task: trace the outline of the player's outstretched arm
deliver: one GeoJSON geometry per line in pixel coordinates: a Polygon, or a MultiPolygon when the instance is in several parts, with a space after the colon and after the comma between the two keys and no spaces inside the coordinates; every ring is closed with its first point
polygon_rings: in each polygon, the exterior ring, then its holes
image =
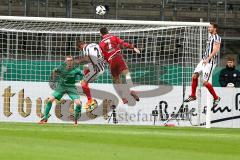
{"type": "Polygon", "coordinates": [[[140,50],[133,45],[135,44],[129,43],[124,41],[118,37],[117,36],[117,40],[120,45],[127,48],[135,50],[134,51],[134,52],[139,54],[140,52],[140,50]]]}

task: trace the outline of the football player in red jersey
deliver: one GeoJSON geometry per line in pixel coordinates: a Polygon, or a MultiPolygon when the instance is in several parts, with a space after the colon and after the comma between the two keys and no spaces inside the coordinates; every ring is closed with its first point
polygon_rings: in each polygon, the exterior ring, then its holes
{"type": "MultiPolygon", "coordinates": [[[[113,82],[116,84],[117,90],[119,93],[121,97],[124,104],[129,102],[128,101],[126,97],[125,98],[126,94],[123,94],[124,87],[123,87],[120,76],[123,75],[125,76],[127,85],[129,89],[133,87],[133,83],[131,79],[130,73],[127,65],[123,58],[122,54],[121,53],[121,48],[123,47],[127,48],[132,49],[137,53],[140,53],[139,49],[135,47],[134,46],[134,45],[123,41],[123,40],[118,37],[111,34],[109,34],[108,29],[104,27],[100,29],[100,35],[102,36],[102,40],[100,41],[99,45],[102,51],[102,53],[105,59],[109,64],[109,67],[113,78],[113,82]]],[[[130,91],[131,96],[137,101],[139,101],[139,98],[135,91],[130,91]]]]}

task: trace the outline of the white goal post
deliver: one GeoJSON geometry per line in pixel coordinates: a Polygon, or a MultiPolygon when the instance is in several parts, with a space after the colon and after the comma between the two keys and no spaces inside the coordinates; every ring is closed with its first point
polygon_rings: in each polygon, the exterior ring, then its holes
{"type": "MultiPolygon", "coordinates": [[[[133,81],[136,86],[145,85],[156,85],[179,86],[183,86],[183,92],[178,94],[186,98],[185,91],[186,86],[191,86],[191,77],[193,70],[201,59],[201,55],[206,44],[207,38],[207,28],[210,23],[196,22],[181,22],[159,21],[114,20],[102,19],[85,19],[63,18],[27,17],[0,16],[0,81],[40,82],[48,82],[51,70],[55,67],[59,65],[66,55],[70,54],[76,57],[82,56],[80,51],[76,47],[76,42],[78,38],[89,43],[98,43],[101,38],[99,32],[100,27],[106,27],[114,34],[126,41],[132,43],[141,50],[141,54],[134,54],[131,50],[123,49],[123,54],[130,69],[133,81]]],[[[108,70],[94,83],[108,84],[112,83],[110,72],[108,70]]],[[[205,120],[208,128],[211,116],[206,116],[210,119],[205,120]]]]}

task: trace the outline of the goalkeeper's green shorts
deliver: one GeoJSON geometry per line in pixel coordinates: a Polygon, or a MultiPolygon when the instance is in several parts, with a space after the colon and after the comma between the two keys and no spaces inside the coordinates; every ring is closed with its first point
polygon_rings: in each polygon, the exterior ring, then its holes
{"type": "Polygon", "coordinates": [[[52,96],[53,96],[58,100],[60,100],[63,96],[64,94],[68,94],[68,95],[72,100],[79,99],[80,99],[80,96],[77,90],[76,86],[66,86],[58,85],[57,87],[52,94],[52,96]]]}

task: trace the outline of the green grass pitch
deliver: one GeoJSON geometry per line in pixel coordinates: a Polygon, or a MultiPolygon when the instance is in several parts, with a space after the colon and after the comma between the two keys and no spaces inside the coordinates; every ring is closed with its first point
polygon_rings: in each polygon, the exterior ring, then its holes
{"type": "Polygon", "coordinates": [[[80,125],[75,128],[69,124],[51,124],[41,125],[30,123],[0,123],[0,160],[55,160],[69,160],[73,159],[80,160],[82,159],[87,160],[99,159],[100,160],[116,160],[121,159],[128,160],[138,160],[142,159],[153,160],[157,159],[162,160],[240,160],[240,129],[229,129],[211,128],[213,129],[199,128],[171,127],[143,126],[100,125],[80,125]]]}

